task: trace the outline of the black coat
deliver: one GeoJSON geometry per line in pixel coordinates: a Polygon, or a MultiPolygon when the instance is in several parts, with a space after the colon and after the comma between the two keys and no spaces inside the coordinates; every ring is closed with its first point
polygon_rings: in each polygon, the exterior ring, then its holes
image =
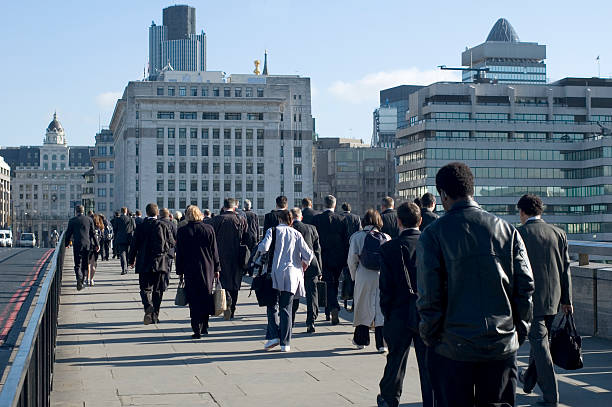
{"type": "Polygon", "coordinates": [[[313,224],[313,217],[320,213],[316,211],[309,207],[302,209],[302,222],[308,224],[313,224]]]}
{"type": "Polygon", "coordinates": [[[417,250],[418,309],[421,320],[419,326],[420,335],[426,344],[433,347],[435,352],[450,359],[464,361],[481,361],[506,359],[518,349],[520,340],[526,337],[532,315],[532,296],[534,289],[533,277],[522,238],[517,230],[507,222],[483,210],[472,200],[457,201],[443,216],[422,231],[417,250]]]}
{"type": "Polygon", "coordinates": [[[122,214],[122,215],[118,217],[116,223],[117,227],[114,228],[115,238],[115,244],[120,245],[130,245],[134,234],[135,228],[135,224],[133,219],[126,214],[122,214]]]}
{"type": "Polygon", "coordinates": [[[134,217],[133,220],[136,228],[137,227],[140,225],[144,222],[144,218],[142,217],[134,217]]]}
{"type": "Polygon", "coordinates": [[[272,211],[264,215],[264,225],[263,229],[264,237],[267,230],[272,227],[278,226],[279,222],[278,215],[284,210],[272,210],[272,211]]]}
{"type": "Polygon", "coordinates": [[[221,270],[220,278],[223,288],[227,290],[240,290],[243,272],[239,257],[240,244],[245,244],[247,224],[244,218],[231,211],[229,211],[204,221],[213,227],[215,234],[218,247],[218,252],[220,260],[221,270]]]}
{"type": "Polygon", "coordinates": [[[212,300],[212,294],[214,279],[214,273],[221,271],[216,239],[212,226],[201,222],[189,222],[178,230],[176,245],[176,274],[184,276],[186,296],[192,311],[198,314],[214,315],[214,304],[212,300]]]}
{"type": "Polygon", "coordinates": [[[129,252],[129,264],[135,264],[135,270],[137,274],[144,273],[168,273],[168,255],[170,244],[174,245],[174,241],[169,229],[158,220],[153,218],[147,218],[143,222],[136,230],[129,252]]]}
{"type": "Polygon", "coordinates": [[[163,218],[159,220],[164,226],[168,228],[173,238],[174,244],[169,244],[168,253],[168,254],[170,258],[174,258],[175,256],[175,243],[177,239],[177,225],[169,218],[163,218]]]}
{"type": "Polygon", "coordinates": [[[324,276],[328,279],[331,277],[337,278],[342,270],[346,265],[349,244],[347,237],[348,232],[347,225],[343,216],[332,211],[327,210],[322,213],[315,216],[312,222],[318,231],[321,248],[322,266],[324,276]]]}
{"type": "Polygon", "coordinates": [[[314,226],[298,221],[294,221],[292,226],[300,232],[309,248],[313,251],[314,257],[309,266],[305,272],[305,277],[314,277],[322,274],[321,263],[322,263],[321,256],[321,250],[318,232],[314,226]]]}
{"type": "Polygon", "coordinates": [[[416,252],[420,231],[413,229],[406,229],[396,238],[381,246],[381,252],[382,260],[379,280],[380,294],[380,305],[385,319],[392,318],[397,318],[407,322],[407,326],[418,332],[418,313],[416,308],[417,276],[416,252]],[[408,272],[413,293],[410,292],[407,281],[404,266],[408,272]],[[401,260],[403,255],[403,263],[401,260]]]}
{"type": "Polygon", "coordinates": [[[525,245],[533,273],[535,288],[533,296],[533,316],[555,315],[558,311],[559,304],[571,305],[572,299],[572,290],[570,266],[567,238],[564,231],[540,219],[530,220],[524,225],[518,228],[525,245]]]}
{"type": "Polygon", "coordinates": [[[71,240],[73,241],[73,246],[78,250],[93,250],[92,243],[96,241],[96,234],[93,221],[90,217],[80,214],[70,219],[66,232],[65,239],[65,245],[68,246],[71,240]]]}
{"type": "Polygon", "coordinates": [[[345,218],[345,220],[347,224],[347,238],[351,239],[350,238],[350,236],[354,233],[362,229],[360,217],[358,215],[348,212],[343,212],[342,214],[345,218]]]}
{"type": "Polygon", "coordinates": [[[243,212],[246,218],[247,223],[246,240],[246,244],[252,252],[254,246],[258,243],[260,239],[259,234],[259,220],[257,214],[250,210],[247,210],[243,212]]]}
{"type": "Polygon", "coordinates": [[[426,208],[422,208],[421,210],[422,222],[420,226],[421,231],[425,229],[431,223],[439,218],[439,215],[433,212],[426,208]]]}
{"type": "Polygon", "coordinates": [[[387,209],[381,213],[381,217],[383,222],[383,226],[381,230],[384,233],[388,234],[392,239],[396,238],[399,234],[399,229],[397,217],[397,212],[393,209],[387,209]]]}

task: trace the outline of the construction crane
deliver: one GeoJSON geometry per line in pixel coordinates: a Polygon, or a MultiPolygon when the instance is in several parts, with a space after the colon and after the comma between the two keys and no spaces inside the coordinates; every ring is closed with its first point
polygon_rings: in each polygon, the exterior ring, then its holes
{"type": "Polygon", "coordinates": [[[476,72],[473,77],[474,83],[491,83],[491,82],[495,83],[496,81],[490,79],[485,77],[484,73],[490,71],[490,68],[486,67],[482,68],[476,68],[468,67],[470,68],[456,67],[448,67],[445,65],[439,65],[438,67],[442,70],[466,71],[476,72]]]}

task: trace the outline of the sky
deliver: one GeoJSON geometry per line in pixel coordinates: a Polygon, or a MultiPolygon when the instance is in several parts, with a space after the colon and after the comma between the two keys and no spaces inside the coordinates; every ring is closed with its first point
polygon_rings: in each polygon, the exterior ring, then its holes
{"type": "MultiPolygon", "coordinates": [[[[379,104],[379,90],[403,84],[427,84],[441,80],[459,80],[458,74],[437,69],[437,65],[460,66],[460,54],[467,47],[482,44],[496,20],[502,16],[510,21],[522,41],[546,44],[548,75],[552,81],[568,76],[592,77],[598,74],[596,56],[600,56],[601,76],[612,77],[612,23],[612,2],[604,0],[575,2],[566,0],[530,2],[468,1],[412,1],[312,0],[308,2],[267,0],[218,2],[194,0],[184,3],[196,8],[197,30],[207,32],[207,69],[236,73],[252,73],[254,59],[263,60],[264,49],[268,49],[269,74],[297,74],[311,78],[312,108],[319,137],[352,137],[369,141],[372,133],[372,112],[379,104]]],[[[95,133],[108,125],[116,102],[129,81],[142,79],[148,56],[148,28],[153,20],[161,25],[163,8],[176,3],[156,0],[54,1],[21,1],[4,2],[0,32],[0,104],[3,117],[0,146],[39,145],[55,110],[65,129],[69,145],[93,145],[95,133]]]]}

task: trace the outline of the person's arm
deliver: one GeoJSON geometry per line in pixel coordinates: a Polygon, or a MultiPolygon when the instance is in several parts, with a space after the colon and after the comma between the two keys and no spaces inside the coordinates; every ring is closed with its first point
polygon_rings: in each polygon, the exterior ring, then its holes
{"type": "Polygon", "coordinates": [[[210,237],[211,245],[211,250],[213,258],[213,264],[215,276],[216,279],[219,279],[221,270],[220,262],[219,258],[217,242],[216,241],[216,237],[215,233],[211,233],[210,237]]]}
{"type": "Polygon", "coordinates": [[[252,218],[254,218],[255,234],[255,241],[258,242],[259,242],[260,238],[259,223],[259,219],[257,215],[256,215],[252,218]]]}
{"type": "Polygon", "coordinates": [[[97,252],[99,251],[99,243],[98,238],[96,234],[96,227],[92,219],[88,217],[89,231],[89,241],[94,243],[92,249],[97,252]]]}
{"type": "Polygon", "coordinates": [[[563,269],[560,270],[561,296],[560,302],[563,312],[568,313],[573,312],[572,297],[572,286],[570,266],[570,260],[567,240],[567,236],[563,232],[563,237],[560,248],[563,261],[562,265],[563,269]]]}
{"type": "Polygon", "coordinates": [[[313,239],[313,251],[318,263],[318,274],[321,275],[322,271],[322,267],[321,248],[319,240],[319,236],[317,231],[315,227],[311,227],[313,239]]]}
{"type": "Polygon", "coordinates": [[[534,283],[532,271],[526,249],[520,233],[514,228],[513,233],[512,262],[513,280],[512,308],[514,323],[518,334],[519,344],[523,343],[527,336],[532,318],[533,310],[532,297],[534,290],[534,283]]]}
{"type": "Polygon", "coordinates": [[[71,240],[72,239],[74,223],[72,219],[71,219],[68,224],[68,226],[66,230],[65,239],[65,247],[69,247],[71,240]]]}
{"type": "Polygon", "coordinates": [[[419,333],[424,343],[428,346],[434,345],[438,340],[443,326],[445,307],[447,293],[445,287],[447,277],[441,249],[437,240],[432,234],[425,231],[420,237],[417,247],[417,283],[419,294],[417,301],[417,307],[421,320],[419,324],[419,333]]]}
{"type": "Polygon", "coordinates": [[[132,267],[134,266],[137,253],[140,248],[142,238],[141,237],[141,233],[142,229],[138,229],[135,234],[134,232],[134,236],[131,240],[130,245],[128,252],[129,259],[128,257],[128,264],[132,267]]]}
{"type": "Polygon", "coordinates": [[[298,239],[297,243],[298,251],[299,249],[302,261],[305,266],[304,271],[312,261],[314,257],[314,253],[308,246],[305,240],[299,232],[296,234],[298,239]]]}
{"type": "Polygon", "coordinates": [[[393,263],[397,263],[397,258],[393,259],[384,246],[381,249],[381,256],[382,260],[381,264],[379,280],[380,300],[380,308],[385,318],[388,318],[391,308],[392,299],[394,295],[393,268],[393,263]]]}
{"type": "Polygon", "coordinates": [[[263,239],[259,245],[257,250],[261,253],[265,253],[270,249],[272,237],[272,228],[266,230],[264,239],[263,239]]]}
{"type": "Polygon", "coordinates": [[[184,262],[183,245],[183,241],[178,232],[175,244],[175,265],[176,271],[175,271],[177,275],[183,276],[184,272],[184,262]]]}
{"type": "Polygon", "coordinates": [[[358,235],[356,232],[350,239],[349,249],[348,250],[347,263],[350,273],[352,280],[354,281],[356,277],[356,272],[360,261],[359,254],[360,256],[359,249],[357,242],[358,235]]]}

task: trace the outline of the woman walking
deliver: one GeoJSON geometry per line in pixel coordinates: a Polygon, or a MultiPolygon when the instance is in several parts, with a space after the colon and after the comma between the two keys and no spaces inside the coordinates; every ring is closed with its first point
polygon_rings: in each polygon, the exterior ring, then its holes
{"type": "Polygon", "coordinates": [[[97,214],[92,215],[94,226],[94,233],[95,237],[92,239],[91,246],[91,250],[89,251],[88,264],[88,273],[86,279],[85,285],[91,286],[95,286],[94,276],[96,271],[97,265],[97,261],[100,254],[100,248],[104,233],[105,226],[101,216],[97,214]]]}
{"type": "Polygon", "coordinates": [[[292,215],[287,209],[278,212],[279,225],[268,229],[264,238],[257,249],[261,254],[273,250],[271,273],[273,287],[277,292],[276,305],[267,307],[268,322],[265,349],[270,349],[280,344],[283,352],[290,352],[290,343],[292,331],[292,307],[294,297],[305,297],[304,272],[308,267],[314,256],[301,234],[296,229],[292,228],[292,215]]]}
{"type": "Polygon", "coordinates": [[[199,339],[203,333],[205,336],[208,332],[209,315],[214,315],[213,285],[215,280],[219,280],[220,270],[220,265],[215,235],[212,226],[202,222],[203,216],[198,206],[192,205],[186,211],[185,216],[186,224],[178,229],[175,251],[176,259],[176,272],[184,282],[187,300],[189,305],[191,322],[193,333],[192,338],[199,339]]]}
{"type": "Polygon", "coordinates": [[[380,305],[380,297],[379,282],[380,268],[377,264],[377,256],[380,245],[390,240],[390,236],[379,231],[383,225],[381,217],[377,211],[371,209],[366,212],[362,222],[363,230],[355,232],[350,238],[350,244],[347,262],[351,277],[355,281],[354,296],[354,317],[353,324],[355,328],[353,342],[360,350],[370,344],[369,330],[371,326],[375,325],[375,335],[376,347],[381,354],[387,351],[383,338],[383,330],[384,320],[380,305]]]}

